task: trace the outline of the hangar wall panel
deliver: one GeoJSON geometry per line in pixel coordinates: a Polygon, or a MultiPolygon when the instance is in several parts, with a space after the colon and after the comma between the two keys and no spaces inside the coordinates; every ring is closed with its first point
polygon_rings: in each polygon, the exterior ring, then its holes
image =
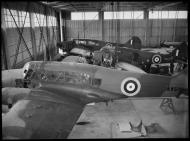
{"type": "MultiPolygon", "coordinates": [[[[118,20],[104,20],[104,39],[105,41],[116,42],[117,40],[117,21],[119,24],[120,32],[119,30],[120,39],[120,43],[124,43],[128,41],[129,40],[131,36],[138,36],[141,40],[143,45],[146,46],[158,46],[162,40],[173,41],[187,41],[188,39],[188,21],[185,19],[165,19],[135,20],[130,20],[124,19],[126,20],[121,20],[118,22],[118,20]]],[[[100,20],[94,21],[95,20],[82,21],[66,20],[66,22],[67,40],[71,40],[73,38],[81,38],[96,39],[100,40],[102,39],[101,30],[101,22],[100,20]],[[83,29],[85,28],[86,30],[83,29]],[[85,37],[84,35],[85,32],[85,37]]]]}
{"type": "Polygon", "coordinates": [[[73,38],[82,38],[97,39],[101,40],[101,29],[99,21],[84,21],[86,22],[82,21],[75,21],[67,20],[66,23],[66,32],[67,30],[66,34],[67,34],[66,36],[68,40],[71,40],[73,38]]]}
{"type": "Polygon", "coordinates": [[[32,40],[31,33],[31,29],[29,13],[31,13],[35,16],[31,19],[35,21],[34,32],[34,37],[36,46],[37,54],[37,60],[43,60],[44,58],[44,51],[48,44],[49,50],[49,54],[53,57],[57,52],[56,43],[57,45],[57,34],[58,32],[56,16],[56,11],[50,8],[47,8],[43,5],[38,3],[32,2],[2,2],[2,7],[4,10],[3,14],[5,15],[5,20],[7,39],[8,56],[10,59],[10,64],[11,68],[19,68],[23,66],[26,62],[31,60],[31,59],[25,45],[26,42],[28,48],[32,56],[34,55],[33,52],[32,40]],[[22,39],[21,40],[18,54],[16,54],[17,46],[19,41],[20,35],[16,27],[14,20],[11,15],[9,9],[10,9],[18,25],[20,30],[22,29],[22,24],[24,20],[25,14],[24,12],[27,11],[25,26],[23,29],[23,36],[25,43],[22,39]],[[43,19],[40,20],[42,21],[36,21],[35,17],[39,15],[43,15],[43,19]],[[49,20],[49,24],[47,28],[46,23],[46,16],[48,16],[49,20]],[[13,66],[16,56],[17,56],[16,62],[15,66],[13,66]],[[40,27],[37,23],[41,23],[40,27]],[[42,36],[41,31],[42,30],[43,35],[43,39],[42,36]],[[47,38],[47,33],[49,37],[49,39],[47,39],[47,38]],[[48,28],[49,32],[46,32],[48,28]]]}

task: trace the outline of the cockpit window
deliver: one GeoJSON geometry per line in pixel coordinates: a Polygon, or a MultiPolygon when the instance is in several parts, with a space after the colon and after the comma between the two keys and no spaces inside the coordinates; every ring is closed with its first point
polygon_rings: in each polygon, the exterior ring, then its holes
{"type": "Polygon", "coordinates": [[[100,46],[99,42],[95,41],[88,41],[88,45],[100,46]]]}
{"type": "Polygon", "coordinates": [[[47,76],[45,72],[42,72],[40,75],[41,79],[45,81],[47,80],[47,76]]]}
{"type": "Polygon", "coordinates": [[[42,71],[38,70],[40,71],[33,73],[36,75],[32,77],[35,79],[37,79],[42,81],[46,81],[62,83],[79,84],[79,85],[81,84],[90,85],[95,87],[99,87],[101,83],[101,79],[93,79],[88,73],[80,72],[71,72],[65,71],[67,72],[62,71],[60,72],[48,71],[40,70],[42,71]]]}
{"type": "Polygon", "coordinates": [[[65,76],[64,72],[58,72],[58,75],[56,81],[64,81],[65,77],[65,76]]]}
{"type": "Polygon", "coordinates": [[[82,84],[87,83],[88,84],[90,80],[90,75],[85,73],[81,73],[71,72],[65,72],[65,82],[70,83],[78,84],[82,84]]]}
{"type": "Polygon", "coordinates": [[[33,74],[33,69],[27,69],[29,70],[25,70],[25,75],[24,79],[31,79],[33,74]]]}
{"type": "Polygon", "coordinates": [[[56,72],[50,71],[48,71],[47,74],[47,79],[51,81],[55,81],[57,77],[57,76],[56,72]]]}
{"type": "Polygon", "coordinates": [[[79,39],[79,44],[81,44],[86,45],[86,41],[81,41],[83,40],[80,41],[79,39]]]}
{"type": "Polygon", "coordinates": [[[24,65],[23,69],[24,71],[23,76],[25,77],[30,66],[30,62],[28,62],[24,65]]]}
{"type": "Polygon", "coordinates": [[[86,41],[82,40],[74,40],[74,41],[77,45],[82,44],[82,45],[86,45],[86,41]]]}

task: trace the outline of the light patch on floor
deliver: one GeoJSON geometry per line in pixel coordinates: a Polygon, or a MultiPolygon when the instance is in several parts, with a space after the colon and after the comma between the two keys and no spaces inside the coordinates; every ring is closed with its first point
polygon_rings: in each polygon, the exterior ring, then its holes
{"type": "Polygon", "coordinates": [[[135,125],[136,125],[142,120],[144,125],[149,125],[152,123],[158,123],[162,130],[158,130],[160,132],[148,134],[147,138],[148,137],[153,138],[183,138],[188,136],[188,99],[179,99],[173,98],[173,103],[175,107],[176,114],[172,113],[166,113],[162,111],[159,107],[163,99],[138,99],[128,100],[130,99],[118,100],[113,102],[109,102],[107,106],[105,102],[97,103],[94,105],[87,105],[77,122],[86,121],[90,122],[89,124],[81,125],[74,125],[73,129],[68,138],[70,139],[81,138],[137,138],[141,138],[139,133],[135,132],[121,132],[118,124],[124,123],[128,125],[129,121],[135,125]]]}

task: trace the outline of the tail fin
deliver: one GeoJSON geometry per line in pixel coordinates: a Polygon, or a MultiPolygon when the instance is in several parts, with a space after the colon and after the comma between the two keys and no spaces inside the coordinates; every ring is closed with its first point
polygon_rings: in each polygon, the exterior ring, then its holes
{"type": "Polygon", "coordinates": [[[188,89],[188,67],[186,67],[186,68],[177,74],[172,76],[169,86],[170,87],[175,87],[184,89],[188,89]]]}

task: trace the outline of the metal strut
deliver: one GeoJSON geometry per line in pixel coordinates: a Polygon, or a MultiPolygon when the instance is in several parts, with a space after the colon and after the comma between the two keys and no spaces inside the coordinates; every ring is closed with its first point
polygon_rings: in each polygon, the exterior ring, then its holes
{"type": "Polygon", "coordinates": [[[172,113],[176,114],[176,112],[175,108],[173,104],[172,98],[164,98],[161,103],[160,105],[160,109],[164,112],[167,113],[171,113],[172,111],[172,113]]]}
{"type": "MultiPolygon", "coordinates": [[[[37,21],[39,25],[40,33],[41,33],[40,36],[40,42],[42,37],[43,38],[45,46],[47,46],[43,32],[43,29],[44,28],[40,27],[44,25],[41,25],[37,16],[36,13],[35,13],[37,21]]],[[[44,21],[45,17],[44,15],[43,22],[42,24],[44,24],[44,23],[45,19],[44,21]]],[[[40,43],[40,45],[39,48],[41,45],[40,43]]]]}
{"type": "MultiPolygon", "coordinates": [[[[21,36],[19,36],[19,39],[16,50],[16,54],[13,65],[13,68],[15,68],[17,60],[18,55],[19,53],[19,49],[21,42],[21,36]]],[[[21,29],[21,34],[23,34],[25,22],[26,21],[27,11],[29,7],[29,3],[28,1],[26,8],[26,13],[24,18],[24,22],[21,29]]]]}
{"type": "Polygon", "coordinates": [[[15,20],[14,16],[13,16],[8,4],[6,3],[7,6],[12,18],[13,18],[14,22],[15,22],[16,28],[22,39],[25,45],[25,47],[28,52],[31,59],[33,60],[33,58],[26,43],[24,38],[15,20]]]}

